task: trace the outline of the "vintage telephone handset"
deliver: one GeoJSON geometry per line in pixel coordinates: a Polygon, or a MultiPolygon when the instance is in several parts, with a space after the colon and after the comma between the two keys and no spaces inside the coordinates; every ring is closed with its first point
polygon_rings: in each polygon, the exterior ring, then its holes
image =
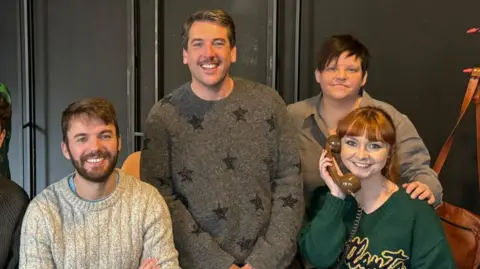
{"type": "MultiPolygon", "coordinates": [[[[342,176],[339,175],[335,166],[335,165],[327,167],[327,170],[331,177],[342,190],[346,194],[350,194],[355,193],[361,188],[361,184],[359,179],[350,173],[345,174],[342,176]]],[[[352,229],[345,243],[344,248],[341,255],[337,259],[337,264],[332,268],[338,269],[345,261],[351,248],[351,242],[356,234],[358,230],[359,226],[363,213],[363,209],[359,203],[358,203],[356,215],[353,225],[352,229]]],[[[332,135],[327,138],[327,142],[325,147],[327,151],[327,157],[334,159],[339,162],[341,162],[340,158],[334,158],[334,154],[340,154],[341,148],[341,141],[338,135],[332,135]]]]}
{"type": "MultiPolygon", "coordinates": [[[[326,168],[331,177],[342,190],[346,194],[354,193],[358,191],[361,187],[360,180],[350,173],[348,173],[342,176],[339,175],[335,166],[333,165],[326,168]]],[[[326,148],[327,152],[327,157],[334,159],[339,162],[341,161],[340,158],[334,158],[334,154],[340,154],[341,148],[341,141],[338,135],[332,135],[327,138],[326,148]]]]}

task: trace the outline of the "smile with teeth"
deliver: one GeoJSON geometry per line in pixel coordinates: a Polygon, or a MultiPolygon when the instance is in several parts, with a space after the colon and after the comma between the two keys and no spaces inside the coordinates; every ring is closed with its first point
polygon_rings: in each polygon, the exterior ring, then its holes
{"type": "Polygon", "coordinates": [[[87,159],[88,164],[89,163],[94,163],[92,164],[98,163],[104,160],[104,158],[91,158],[87,159]]]}
{"type": "Polygon", "coordinates": [[[202,64],[201,67],[207,69],[213,69],[217,67],[219,65],[217,64],[202,64]]]}
{"type": "Polygon", "coordinates": [[[354,165],[360,168],[366,168],[370,166],[372,164],[367,163],[363,163],[353,162],[354,165]]]}

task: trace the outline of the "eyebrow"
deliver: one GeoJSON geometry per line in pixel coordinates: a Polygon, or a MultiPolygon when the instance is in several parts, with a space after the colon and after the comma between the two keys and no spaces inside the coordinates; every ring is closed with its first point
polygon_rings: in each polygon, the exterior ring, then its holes
{"type": "MultiPolygon", "coordinates": [[[[191,43],[197,42],[199,41],[203,42],[205,40],[201,38],[193,38],[192,40],[191,38],[191,43]]],[[[217,41],[221,41],[225,42],[228,40],[224,38],[215,38],[214,37],[213,42],[217,41]]]]}
{"type": "Polygon", "coordinates": [[[101,132],[100,131],[99,135],[106,134],[106,133],[111,134],[113,134],[113,131],[109,130],[105,130],[101,132]]]}
{"type": "MultiPolygon", "coordinates": [[[[98,135],[109,134],[113,134],[113,131],[111,130],[105,130],[101,131],[98,135]]],[[[86,133],[77,133],[79,134],[75,134],[74,137],[75,138],[86,136],[88,136],[88,134],[86,133]]]]}
{"type": "Polygon", "coordinates": [[[88,135],[85,133],[77,133],[79,134],[75,134],[74,137],[75,138],[86,136],[88,135]]]}
{"type": "Polygon", "coordinates": [[[225,42],[228,41],[224,38],[216,38],[212,41],[221,41],[225,42]]]}
{"type": "Polygon", "coordinates": [[[191,42],[190,43],[198,42],[199,41],[203,41],[203,39],[199,38],[195,38],[191,39],[191,42]]]}

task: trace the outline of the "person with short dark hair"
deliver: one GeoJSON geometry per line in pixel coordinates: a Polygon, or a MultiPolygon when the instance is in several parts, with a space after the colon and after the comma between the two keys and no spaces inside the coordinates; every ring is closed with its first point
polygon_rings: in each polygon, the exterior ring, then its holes
{"type": "Polygon", "coordinates": [[[167,200],[172,215],[175,244],[179,252],[180,265],[184,268],[203,269],[251,268],[262,269],[283,269],[289,266],[296,252],[296,237],[302,221],[304,209],[301,179],[299,173],[299,159],[294,130],[284,102],[275,90],[259,83],[240,78],[229,76],[230,66],[238,59],[235,39],[235,26],[231,17],[223,10],[203,10],[194,13],[188,18],[183,27],[183,63],[188,65],[192,79],[154,105],[146,121],[144,133],[144,146],[141,153],[141,178],[157,187],[167,200]]]}
{"type": "Polygon", "coordinates": [[[26,212],[21,235],[20,269],[79,268],[120,268],[127,269],[138,268],[142,269],[163,268],[178,269],[178,253],[174,246],[171,219],[168,208],[163,198],[154,187],[126,174],[121,170],[115,168],[121,145],[118,123],[113,105],[105,99],[89,98],[70,104],[62,114],[61,124],[63,137],[61,147],[63,154],[73,165],[76,171],[48,187],[33,199],[26,212]]]}
{"type": "MultiPolygon", "coordinates": [[[[4,174],[0,174],[0,259],[0,268],[12,269],[18,267],[19,258],[20,236],[21,227],[24,214],[29,202],[29,198],[27,194],[22,188],[9,178],[6,178],[4,174]]],[[[6,129],[11,120],[11,112],[10,99],[7,99],[0,89],[0,146],[3,149],[2,145],[4,144],[7,137],[7,131],[6,129]]],[[[0,83],[0,88],[2,88],[3,87],[0,83]]]]}
{"type": "MultiPolygon", "coordinates": [[[[399,182],[413,198],[424,200],[436,206],[440,204],[442,199],[442,188],[437,175],[429,166],[431,160],[429,152],[409,118],[390,104],[372,98],[364,88],[367,80],[370,63],[370,54],[366,46],[353,36],[349,35],[335,35],[328,38],[323,44],[319,53],[315,75],[316,80],[319,84],[321,91],[317,96],[292,104],[287,107],[297,129],[297,140],[300,146],[302,175],[304,183],[307,206],[316,202],[312,200],[313,193],[318,187],[325,188],[325,184],[317,172],[318,168],[318,161],[326,139],[329,135],[335,133],[337,121],[356,108],[368,106],[377,106],[383,108],[392,118],[397,129],[397,150],[400,168],[399,173],[399,182]]],[[[307,207],[307,216],[311,215],[307,207]]]]}

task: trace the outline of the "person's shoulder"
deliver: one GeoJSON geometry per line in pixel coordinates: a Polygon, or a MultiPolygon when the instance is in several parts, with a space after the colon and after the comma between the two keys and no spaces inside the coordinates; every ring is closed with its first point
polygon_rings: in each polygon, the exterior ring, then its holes
{"type": "Polygon", "coordinates": [[[53,216],[58,216],[62,214],[61,207],[63,202],[65,204],[65,192],[70,190],[68,184],[68,177],[72,175],[68,175],[60,180],[53,183],[48,186],[35,196],[30,202],[27,209],[26,214],[26,218],[33,219],[41,218],[45,219],[49,219],[53,216]]]}
{"type": "Polygon", "coordinates": [[[370,99],[371,97],[371,102],[370,106],[374,106],[380,108],[386,112],[392,119],[395,122],[402,120],[406,117],[406,115],[399,111],[396,107],[389,103],[385,101],[378,100],[374,98],[369,96],[370,99]]]}
{"type": "Polygon", "coordinates": [[[190,82],[187,82],[175,89],[170,92],[163,97],[154,104],[150,112],[150,114],[154,113],[161,114],[170,108],[174,106],[175,103],[181,102],[182,98],[182,97],[188,90],[190,86],[190,82]]]}
{"type": "Polygon", "coordinates": [[[319,99],[318,95],[293,103],[288,105],[287,108],[290,114],[295,117],[302,117],[305,115],[305,111],[307,110],[311,110],[312,107],[316,107],[316,103],[319,99]]]}
{"type": "Polygon", "coordinates": [[[9,195],[13,194],[18,195],[18,194],[28,196],[24,189],[14,181],[6,178],[2,176],[0,176],[0,195],[9,195]]]}
{"type": "Polygon", "coordinates": [[[371,104],[372,102],[373,106],[378,107],[382,109],[386,112],[390,114],[400,113],[393,105],[385,101],[379,100],[372,97],[370,97],[371,99],[371,104]]]}
{"type": "Polygon", "coordinates": [[[0,178],[0,203],[6,201],[9,205],[19,207],[26,207],[30,201],[29,197],[25,190],[13,181],[5,178],[0,178]]]}
{"type": "Polygon", "coordinates": [[[399,208],[402,208],[402,210],[406,210],[410,211],[413,215],[419,216],[426,214],[432,214],[436,215],[435,209],[425,200],[416,199],[412,199],[405,189],[401,187],[399,187],[398,193],[397,197],[398,197],[399,208]]]}
{"type": "Polygon", "coordinates": [[[42,205],[52,207],[58,205],[64,196],[65,191],[69,190],[68,182],[68,178],[74,174],[71,174],[51,184],[44,189],[31,200],[39,205],[42,205]]]}
{"type": "Polygon", "coordinates": [[[116,169],[116,171],[119,175],[120,180],[123,181],[123,185],[124,185],[126,190],[127,190],[138,199],[142,200],[143,199],[148,200],[153,194],[154,196],[159,193],[157,189],[152,185],[125,173],[124,171],[120,169],[116,169]]]}

